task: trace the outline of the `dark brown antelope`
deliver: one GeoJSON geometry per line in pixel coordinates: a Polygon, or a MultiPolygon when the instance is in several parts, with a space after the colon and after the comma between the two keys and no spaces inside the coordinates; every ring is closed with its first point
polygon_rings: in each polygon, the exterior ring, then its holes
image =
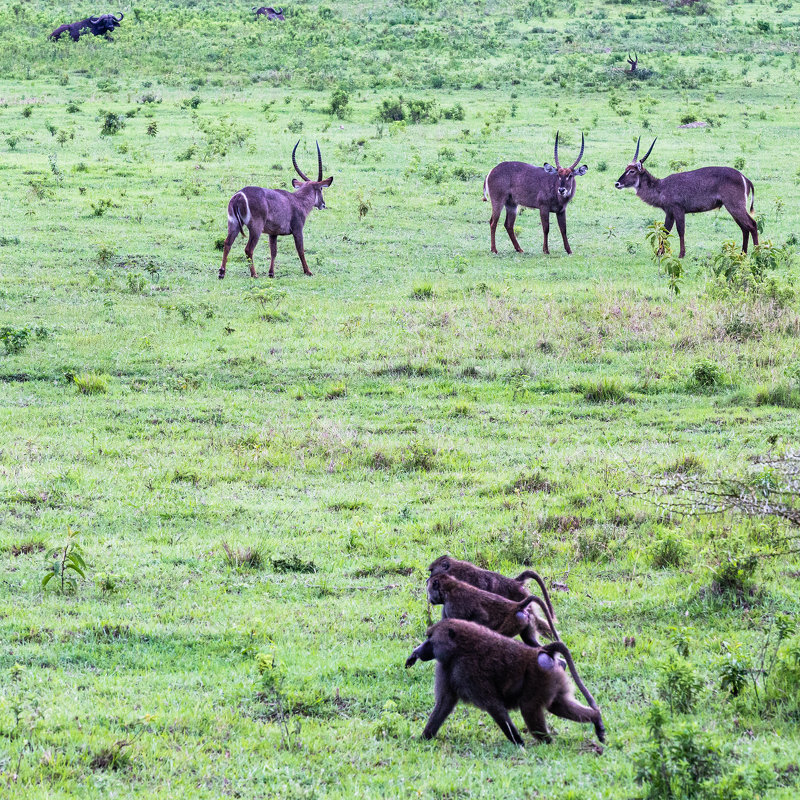
{"type": "Polygon", "coordinates": [[[495,234],[501,211],[505,207],[506,213],[504,225],[516,251],[523,252],[514,233],[514,225],[520,206],[539,209],[544,238],[543,252],[548,255],[549,214],[555,213],[567,255],[572,253],[568,242],[566,228],[566,207],[575,194],[575,177],[584,175],[588,169],[586,165],[576,168],[584,152],[584,138],[583,133],[580,154],[570,167],[562,167],[559,162],[557,132],[554,151],[555,168],[547,162],[541,167],[518,161],[502,162],[492,169],[486,177],[484,185],[484,201],[489,200],[492,205],[490,225],[491,253],[497,253],[495,234]]]}
{"type": "Polygon", "coordinates": [[[629,72],[635,72],[638,67],[638,54],[634,54],[634,58],[630,58],[630,53],[627,60],[630,66],[629,72]]]}
{"type": "Polygon", "coordinates": [[[729,167],[709,167],[673,174],[661,179],[656,178],[643,167],[655,144],[656,138],[642,160],[638,159],[640,140],[639,136],[633,161],[627,167],[615,184],[616,189],[634,188],[638,197],[648,204],[663,210],[666,214],[664,225],[669,232],[675,224],[680,242],[679,258],[685,257],[685,215],[719,209],[724,206],[742,230],[743,238],[742,251],[747,252],[749,235],[752,235],[754,245],[758,246],[758,231],[756,223],[751,214],[754,207],[754,185],[740,171],[729,167]],[[748,213],[747,200],[751,194],[752,198],[748,213]]]}
{"type": "Polygon", "coordinates": [[[272,7],[253,7],[252,10],[255,13],[256,17],[260,16],[266,16],[268,20],[272,21],[277,20],[284,21],[285,19],[282,8],[277,10],[272,7]]]}
{"type": "Polygon", "coordinates": [[[311,180],[300,170],[295,156],[299,140],[292,151],[293,166],[303,181],[293,180],[292,185],[296,188],[295,192],[280,189],[276,190],[250,186],[244,188],[232,197],[228,205],[228,233],[224,243],[222,263],[219,272],[219,280],[225,277],[227,259],[232,245],[239,234],[244,234],[244,225],[248,228],[249,238],[245,247],[245,253],[250,263],[250,271],[253,278],[257,277],[252,255],[263,232],[269,234],[270,250],[269,278],[274,277],[274,267],[277,250],[277,236],[292,234],[305,275],[313,275],[308,267],[304,253],[303,238],[303,227],[312,208],[325,209],[322,190],[331,185],[333,177],[322,180],[322,156],[317,142],[318,166],[318,180],[311,180]]]}

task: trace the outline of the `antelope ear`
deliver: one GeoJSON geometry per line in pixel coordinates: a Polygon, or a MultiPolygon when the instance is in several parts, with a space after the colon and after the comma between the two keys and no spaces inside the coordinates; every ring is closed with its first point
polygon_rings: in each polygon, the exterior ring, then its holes
{"type": "Polygon", "coordinates": [[[574,175],[579,176],[585,175],[588,170],[588,169],[587,165],[583,165],[576,170],[575,169],[574,175]]]}
{"type": "Polygon", "coordinates": [[[292,186],[296,188],[302,186],[304,182],[299,180],[296,178],[292,180],[292,186]]]}
{"type": "Polygon", "coordinates": [[[553,174],[557,173],[557,169],[550,164],[546,162],[543,166],[543,169],[549,174],[553,174]]]}
{"type": "Polygon", "coordinates": [[[321,186],[324,187],[328,187],[331,185],[333,180],[333,176],[332,176],[327,179],[321,182],[321,186]]]}
{"type": "Polygon", "coordinates": [[[643,166],[641,162],[637,161],[636,164],[637,171],[641,174],[644,170],[643,166]]]}

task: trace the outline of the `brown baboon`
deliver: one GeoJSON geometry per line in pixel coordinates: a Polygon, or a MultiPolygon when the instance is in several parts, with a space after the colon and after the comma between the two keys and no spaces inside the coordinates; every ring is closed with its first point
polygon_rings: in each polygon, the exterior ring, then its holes
{"type": "Polygon", "coordinates": [[[594,724],[596,735],[601,742],[605,742],[605,731],[600,710],[578,675],[569,650],[562,642],[553,642],[542,648],[532,648],[473,623],[460,620],[442,620],[429,628],[426,640],[414,650],[405,663],[408,668],[418,660],[436,660],[435,696],[436,702],[421,736],[426,739],[433,738],[459,700],[472,704],[489,713],[510,741],[523,746],[523,740],[507,712],[518,707],[530,733],[539,740],[550,741],[545,718],[545,711],[573,721],[594,724]],[[577,702],[565,673],[554,657],[554,653],[563,654],[575,682],[589,703],[588,707],[577,702]]]}
{"type": "Polygon", "coordinates": [[[427,582],[427,597],[432,604],[443,606],[442,619],[460,619],[475,622],[510,638],[519,635],[526,644],[536,647],[540,646],[537,636],[537,631],[548,637],[560,640],[547,605],[540,597],[531,595],[520,601],[512,601],[459,580],[448,574],[430,576],[427,582]],[[539,605],[545,613],[546,621],[542,620],[526,608],[532,603],[539,605]]]}
{"type": "Polygon", "coordinates": [[[459,580],[481,589],[511,600],[524,600],[530,593],[524,583],[531,579],[535,580],[541,588],[543,597],[554,621],[558,621],[546,586],[540,575],[535,570],[526,570],[515,578],[509,578],[498,573],[483,569],[465,561],[461,561],[446,555],[438,558],[430,564],[429,569],[431,576],[447,574],[459,580]]]}

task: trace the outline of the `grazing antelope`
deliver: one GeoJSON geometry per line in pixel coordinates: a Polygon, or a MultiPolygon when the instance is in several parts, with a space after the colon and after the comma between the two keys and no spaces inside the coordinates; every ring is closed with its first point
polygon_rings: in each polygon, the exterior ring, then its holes
{"type": "Polygon", "coordinates": [[[252,10],[255,14],[256,17],[260,16],[266,16],[268,20],[272,21],[277,20],[284,21],[285,19],[282,8],[276,10],[272,7],[253,7],[252,10]]]}
{"type": "Polygon", "coordinates": [[[584,152],[584,138],[583,133],[580,154],[570,167],[562,167],[558,160],[558,133],[556,134],[554,153],[555,167],[546,162],[543,167],[516,161],[500,163],[489,172],[484,183],[484,201],[489,200],[492,205],[490,225],[491,253],[497,253],[495,235],[501,211],[505,207],[506,213],[504,225],[516,251],[523,252],[514,233],[514,224],[520,206],[539,209],[544,239],[543,252],[548,255],[549,214],[555,213],[567,255],[572,253],[567,239],[565,210],[575,193],[575,177],[584,175],[588,169],[586,165],[576,168],[584,152]]]}
{"type": "Polygon", "coordinates": [[[311,180],[300,170],[295,157],[299,139],[292,152],[293,166],[302,180],[293,179],[292,184],[296,189],[295,193],[281,189],[276,190],[250,186],[244,188],[232,197],[228,205],[228,233],[224,243],[222,263],[219,272],[219,280],[225,277],[227,259],[232,245],[239,233],[244,234],[244,225],[249,229],[249,238],[245,248],[245,253],[250,263],[250,271],[253,278],[257,277],[252,255],[263,232],[269,234],[270,250],[269,278],[274,277],[274,267],[277,250],[277,236],[292,234],[305,275],[313,275],[308,267],[304,253],[303,238],[303,227],[312,208],[326,209],[322,191],[331,185],[333,177],[322,180],[322,156],[317,142],[318,166],[318,180],[311,180]]]}
{"type": "Polygon", "coordinates": [[[758,231],[756,223],[751,214],[754,207],[754,185],[740,171],[729,167],[709,167],[673,174],[661,179],[656,178],[643,167],[655,144],[656,138],[642,159],[638,160],[640,136],[634,158],[614,185],[618,189],[633,187],[638,197],[648,204],[663,210],[666,216],[664,224],[668,232],[676,225],[680,242],[679,258],[685,257],[685,215],[719,209],[724,206],[742,230],[743,238],[742,251],[747,252],[749,235],[753,235],[753,245],[758,246],[758,231]],[[747,199],[752,194],[749,213],[747,207],[747,199]]]}

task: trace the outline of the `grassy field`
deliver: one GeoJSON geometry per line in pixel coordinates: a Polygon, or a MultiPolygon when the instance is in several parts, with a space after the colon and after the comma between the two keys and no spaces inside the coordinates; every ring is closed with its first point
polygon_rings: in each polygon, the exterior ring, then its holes
{"type": "MultiPolygon", "coordinates": [[[[114,40],[45,41],[56,25],[90,14],[86,6],[20,2],[0,9],[5,41],[0,58],[0,636],[0,792],[4,798],[160,797],[793,798],[800,787],[800,563],[796,529],[774,517],[680,516],[654,487],[682,475],[778,481],[755,460],[797,450],[800,400],[800,296],[797,290],[800,190],[795,160],[800,5],[733,2],[681,5],[565,2],[292,4],[284,24],[253,21],[248,6],[173,1],[127,8],[114,40]],[[460,705],[432,743],[418,738],[433,703],[433,665],[402,666],[438,611],[425,602],[426,566],[444,551],[511,574],[530,564],[569,591],[553,591],[562,634],[603,711],[610,740],[601,756],[590,746],[592,729],[554,719],[555,743],[516,750],[484,713],[460,705]],[[712,164],[737,165],[752,181],[768,266],[761,276],[722,247],[741,233],[726,212],[690,216],[680,294],[672,293],[645,237],[658,212],[614,186],[640,136],[659,139],[647,165],[656,175],[712,164]],[[289,186],[296,139],[301,168],[313,174],[317,139],[333,185],[304,228],[311,279],[303,276],[291,239],[280,238],[275,280],[251,280],[239,238],[222,282],[217,277],[229,197],[244,185],[289,186]],[[566,214],[573,256],[564,255],[554,219],[546,257],[535,210],[518,218],[519,255],[500,226],[497,255],[491,255],[483,176],[500,160],[552,161],[556,129],[571,162],[585,132],[587,172],[566,214]],[[42,580],[72,531],[88,567],[73,591],[42,580]],[[627,52],[638,51],[640,77],[625,74],[627,52]]],[[[254,258],[265,276],[270,250],[263,240],[254,258]]]]}

